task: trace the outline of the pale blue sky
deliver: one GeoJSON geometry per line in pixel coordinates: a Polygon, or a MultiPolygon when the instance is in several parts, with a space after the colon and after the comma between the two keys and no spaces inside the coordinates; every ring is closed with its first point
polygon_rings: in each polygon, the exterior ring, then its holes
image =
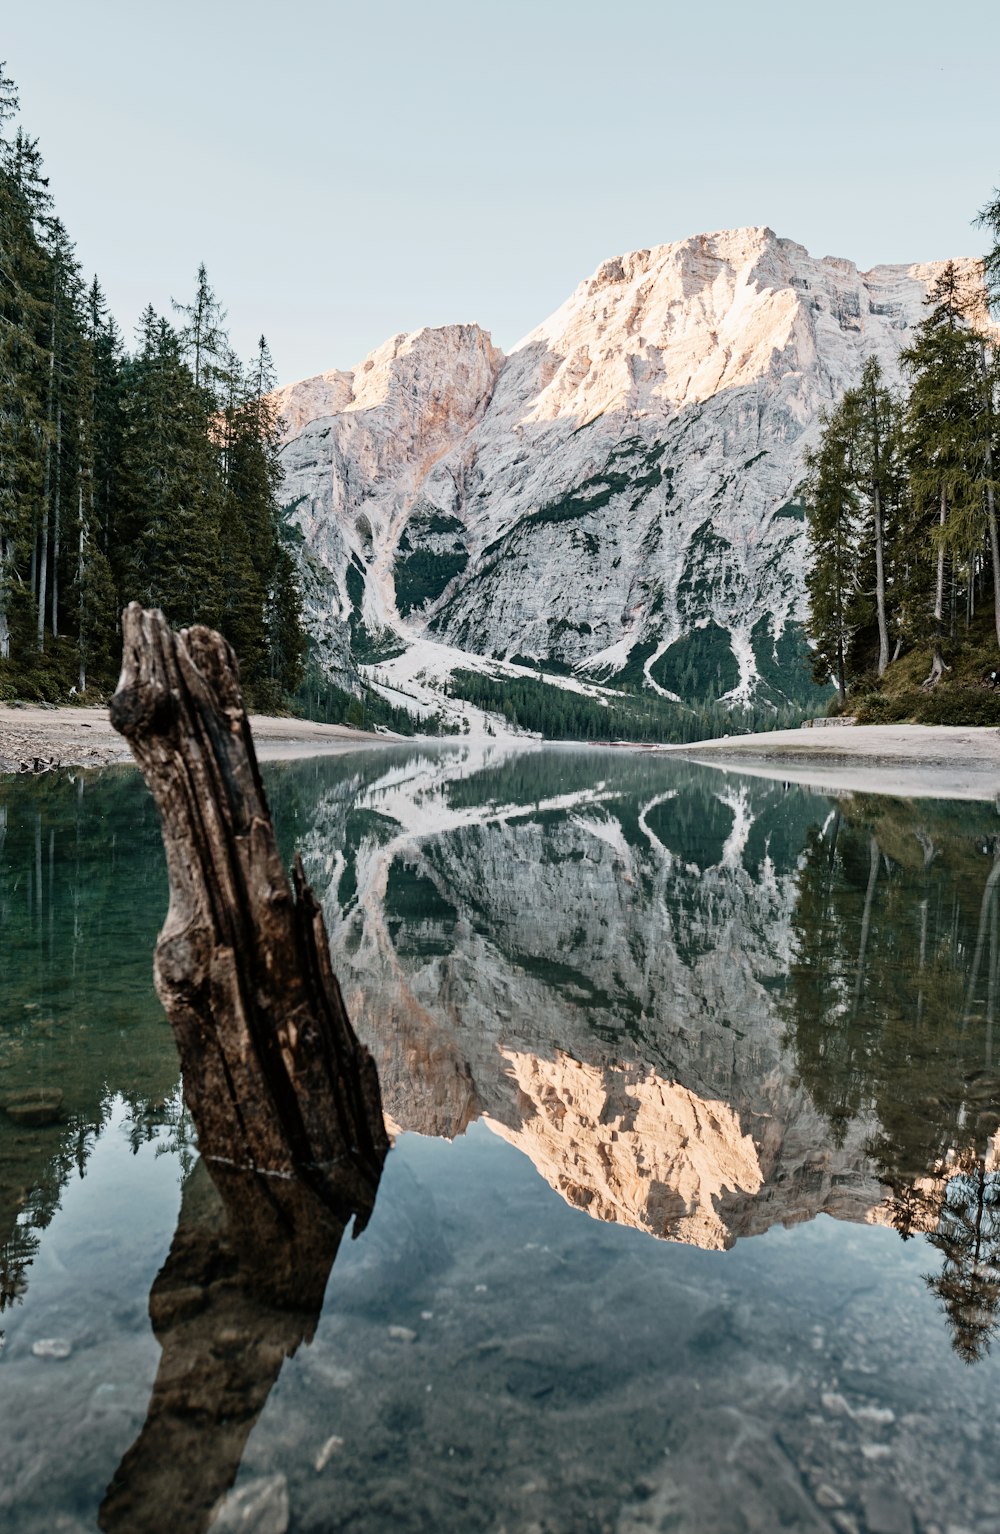
{"type": "Polygon", "coordinates": [[[454,321],[478,321],[506,348],[548,314],[601,260],[615,253],[725,227],[766,223],[818,254],[844,255],[863,265],[980,253],[984,238],[969,222],[1000,176],[1000,5],[981,1],[861,0],[696,4],[689,0],[507,0],[503,3],[304,0],[283,7],[254,0],[51,0],[3,17],[0,51],[22,91],[22,121],[41,141],[58,206],[87,270],[97,270],[128,332],[146,301],[166,310],[171,296],[186,297],[201,259],[228,308],[233,339],[245,353],[265,330],[283,381],[356,362],[394,332],[454,321]]]}

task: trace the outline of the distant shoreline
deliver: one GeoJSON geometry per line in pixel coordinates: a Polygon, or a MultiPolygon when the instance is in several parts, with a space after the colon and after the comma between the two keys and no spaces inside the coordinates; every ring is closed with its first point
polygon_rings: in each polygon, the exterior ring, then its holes
{"type": "Polygon", "coordinates": [[[996,800],[1000,794],[1000,729],[991,727],[902,724],[894,725],[852,725],[814,729],[792,729],[650,748],[718,768],[826,788],[837,793],[874,793],[900,796],[996,800]]]}

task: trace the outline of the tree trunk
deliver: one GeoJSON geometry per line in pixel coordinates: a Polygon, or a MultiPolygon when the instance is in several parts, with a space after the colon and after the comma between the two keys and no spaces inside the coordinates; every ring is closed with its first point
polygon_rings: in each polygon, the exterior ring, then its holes
{"type": "Polygon", "coordinates": [[[883,677],[889,661],[889,641],[886,612],[884,564],[884,541],[880,491],[877,482],[874,489],[874,514],[876,569],[876,596],[879,643],[878,675],[883,677]]]}
{"type": "Polygon", "coordinates": [[[53,537],[53,552],[51,598],[51,629],[53,638],[58,638],[58,585],[60,546],[61,480],[61,424],[62,408],[61,401],[57,404],[56,415],[56,442],[55,459],[53,537]]]}
{"type": "Polygon", "coordinates": [[[997,643],[1000,648],[1000,537],[998,531],[994,489],[992,484],[993,470],[992,438],[993,428],[993,396],[985,340],[980,337],[979,352],[987,414],[987,431],[985,447],[986,491],[987,518],[989,534],[994,593],[994,612],[997,643]]]}
{"type": "Polygon", "coordinates": [[[123,613],[123,670],[111,707],[112,724],[126,737],[146,777],[161,815],[170,887],[170,907],[156,947],[154,978],[180,1050],[186,1100],[197,1125],[202,1155],[213,1161],[281,1176],[301,1175],[335,1212],[357,1212],[362,1221],[370,1210],[388,1146],[375,1064],[352,1030],[330,961],[322,912],[295,858],[293,893],[280,858],[242,701],[234,652],[221,636],[200,625],[175,634],[159,611],[143,611],[135,602],[123,613]]]}
{"type": "Polygon", "coordinates": [[[0,532],[0,659],[8,659],[10,651],[10,640],[9,623],[6,604],[7,566],[9,557],[7,539],[0,532]]]}
{"type": "MultiPolygon", "coordinates": [[[[943,614],[945,567],[945,553],[943,539],[938,547],[934,614],[935,626],[934,646],[931,672],[921,686],[927,689],[935,686],[945,671],[951,669],[944,664],[941,645],[943,614]]],[[[939,524],[942,530],[946,524],[947,510],[947,498],[944,486],[940,492],[940,501],[939,524]]]]}
{"type": "Polygon", "coordinates": [[[78,690],[81,694],[86,691],[86,640],[84,630],[85,593],[84,589],[85,571],[85,537],[83,515],[83,488],[81,483],[79,490],[79,530],[77,576],[79,601],[78,606],[78,656],[79,660],[78,683],[78,690]]]}
{"type": "MultiPolygon", "coordinates": [[[[995,630],[998,647],[1000,647],[1000,537],[998,529],[995,499],[992,485],[988,485],[986,491],[987,510],[994,591],[994,612],[995,630]]],[[[992,473],[992,466],[990,461],[989,473],[992,473]]]]}
{"type": "Polygon", "coordinates": [[[40,653],[44,651],[44,639],[47,593],[48,553],[50,512],[52,441],[51,434],[55,357],[55,297],[54,294],[50,338],[48,397],[46,420],[46,439],[41,532],[41,543],[38,556],[37,621],[37,647],[40,653]]]}

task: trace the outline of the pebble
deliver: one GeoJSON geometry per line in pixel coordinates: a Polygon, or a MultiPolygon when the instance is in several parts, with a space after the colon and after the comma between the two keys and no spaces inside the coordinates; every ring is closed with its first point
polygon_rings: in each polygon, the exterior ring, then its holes
{"type": "Polygon", "coordinates": [[[865,1521],[869,1534],[913,1534],[913,1518],[909,1505],[899,1492],[889,1485],[874,1485],[862,1491],[862,1504],[865,1521]]]}
{"type": "Polygon", "coordinates": [[[840,1393],[826,1392],[821,1395],[821,1403],[825,1411],[835,1415],[851,1415],[851,1411],[847,1401],[840,1393]]]}
{"type": "Polygon", "coordinates": [[[289,1522],[289,1503],[286,1477],[282,1473],[250,1480],[232,1491],[216,1505],[211,1526],[212,1534],[286,1534],[289,1522]]]}
{"type": "Polygon", "coordinates": [[[856,1421],[876,1426],[889,1426],[895,1422],[895,1414],[890,1408],[881,1408],[874,1406],[864,1406],[854,1411],[853,1415],[856,1421]]]}
{"type": "Polygon", "coordinates": [[[844,1498],[833,1488],[827,1484],[821,1484],[815,1491],[815,1501],[821,1507],[827,1509],[840,1508],[844,1506],[844,1498]]]}
{"type": "Polygon", "coordinates": [[[394,1340],[406,1343],[411,1343],[416,1340],[417,1335],[415,1331],[407,1327],[400,1325],[390,1325],[388,1329],[389,1337],[394,1340]]]}
{"type": "Polygon", "coordinates": [[[34,1356],[42,1359],[63,1360],[71,1356],[72,1346],[68,1340],[60,1338],[46,1338],[35,1341],[32,1346],[32,1352],[34,1356]]]}
{"type": "Polygon", "coordinates": [[[887,1445],[879,1443],[864,1443],[861,1448],[863,1458],[870,1463],[890,1458],[892,1454],[891,1448],[887,1445]]]}
{"type": "Polygon", "coordinates": [[[316,1472],[322,1472],[333,1455],[343,1448],[344,1442],[343,1438],[337,1435],[332,1435],[325,1442],[315,1457],[314,1463],[316,1472]]]}

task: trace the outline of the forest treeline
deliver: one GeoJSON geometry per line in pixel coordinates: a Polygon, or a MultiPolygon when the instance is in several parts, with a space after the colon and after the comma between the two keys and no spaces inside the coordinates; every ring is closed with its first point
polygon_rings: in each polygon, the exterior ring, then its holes
{"type": "Polygon", "coordinates": [[[141,317],[132,349],[126,347],[97,279],[85,281],[70,238],[56,213],[37,141],[12,124],[19,105],[16,87],[0,64],[0,700],[21,696],[51,699],[113,687],[120,661],[120,610],[130,600],[162,608],[176,627],[202,621],[224,632],[240,658],[243,689],[256,707],[278,707],[301,683],[305,648],[291,540],[280,506],[279,421],[269,394],[275,380],[265,338],[248,365],[235,355],[224,328],[225,314],[201,265],[194,295],[170,320],[148,307],[141,317]]]}
{"type": "MultiPolygon", "coordinates": [[[[515,728],[535,732],[550,740],[668,742],[685,743],[728,734],[734,727],[734,714],[726,705],[709,700],[697,705],[680,704],[649,693],[605,693],[603,699],[530,677],[495,677],[465,669],[454,670],[445,688],[446,696],[466,701],[487,712],[496,714],[515,728]]],[[[790,727],[801,722],[804,710],[796,703],[778,708],[764,702],[744,706],[735,716],[741,730],[749,731],[790,727]]]]}
{"type": "Polygon", "coordinates": [[[910,696],[899,695],[904,714],[916,707],[931,720],[987,706],[987,699],[926,700],[928,692],[952,671],[964,681],[980,680],[975,667],[1000,669],[1000,542],[997,523],[1000,379],[999,331],[990,316],[1000,301],[1000,195],[997,191],[978,216],[995,243],[983,263],[946,263],[928,292],[925,316],[902,355],[904,387],[891,387],[876,356],[867,358],[858,386],[846,392],[836,409],[825,415],[819,445],[807,457],[806,499],[812,558],[807,582],[815,680],[835,683],[841,708],[851,693],[866,718],[891,717],[891,694],[909,685],[910,696]]]}

